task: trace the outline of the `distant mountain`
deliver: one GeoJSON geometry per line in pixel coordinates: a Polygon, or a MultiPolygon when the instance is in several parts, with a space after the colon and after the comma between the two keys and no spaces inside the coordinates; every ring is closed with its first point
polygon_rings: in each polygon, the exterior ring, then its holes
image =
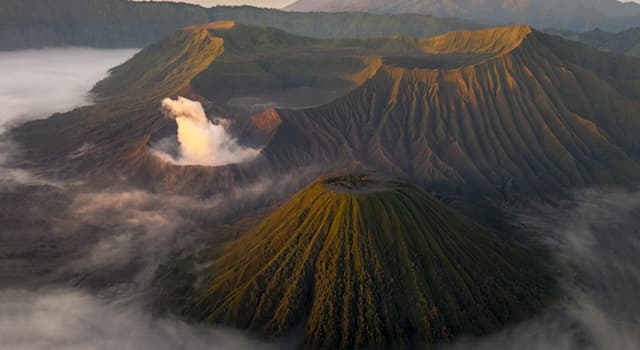
{"type": "Polygon", "coordinates": [[[614,30],[625,29],[640,23],[640,5],[633,3],[622,3],[616,0],[492,0],[477,1],[457,0],[341,0],[299,0],[285,9],[293,11],[326,11],[330,12],[353,11],[362,11],[374,13],[407,13],[426,14],[444,17],[464,18],[488,24],[527,24],[541,28],[550,27],[577,30],[589,30],[599,27],[614,30]]]}
{"type": "Polygon", "coordinates": [[[547,30],[547,32],[565,37],[566,38],[582,42],[593,47],[618,54],[631,56],[640,57],[640,27],[635,27],[621,32],[610,32],[597,29],[591,31],[579,33],[566,31],[554,30],[547,30]]]}
{"type": "Polygon", "coordinates": [[[397,35],[428,36],[440,34],[453,30],[479,28],[480,26],[470,21],[443,19],[427,16],[406,15],[330,14],[313,15],[247,7],[215,7],[210,9],[182,3],[158,2],[135,2],[124,0],[2,0],[0,4],[0,50],[58,46],[125,47],[143,47],[170,34],[179,28],[198,23],[206,23],[219,20],[232,20],[249,25],[279,28],[296,34],[314,37],[351,37],[358,38],[397,35]]]}
{"type": "Polygon", "coordinates": [[[435,343],[450,340],[461,334],[482,335],[495,330],[508,323],[529,317],[542,306],[552,293],[553,284],[536,258],[530,252],[504,241],[450,209],[422,190],[403,182],[366,175],[345,175],[318,179],[271,213],[258,224],[214,253],[213,263],[199,273],[200,288],[193,295],[180,297],[194,303],[181,306],[187,315],[212,323],[219,323],[250,330],[267,337],[283,336],[296,329],[304,330],[304,349],[430,348],[435,343]]]}
{"type": "Polygon", "coordinates": [[[130,181],[153,189],[195,193],[217,193],[235,184],[270,175],[280,176],[300,169],[330,170],[357,167],[382,171],[411,179],[426,187],[443,192],[497,198],[536,196],[582,186],[632,183],[640,179],[640,118],[640,59],[614,55],[521,26],[455,32],[431,38],[417,39],[407,37],[361,40],[303,38],[275,29],[235,24],[224,28],[214,24],[186,28],[151,46],[120,67],[94,89],[101,98],[98,104],[23,125],[12,134],[32,163],[54,168],[56,175],[130,181]],[[149,153],[149,145],[166,135],[175,135],[175,123],[163,117],[158,108],[163,97],[181,95],[203,102],[209,114],[233,120],[230,128],[241,143],[264,146],[259,158],[246,163],[221,167],[182,167],[165,163],[149,153]],[[82,157],[68,156],[83,148],[82,157]]]}

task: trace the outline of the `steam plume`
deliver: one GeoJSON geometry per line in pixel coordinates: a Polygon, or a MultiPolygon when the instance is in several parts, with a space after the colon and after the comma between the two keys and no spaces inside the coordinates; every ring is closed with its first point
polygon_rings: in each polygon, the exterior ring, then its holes
{"type": "Polygon", "coordinates": [[[162,101],[162,109],[167,117],[175,120],[178,126],[177,137],[180,145],[178,158],[174,157],[160,150],[155,150],[155,154],[168,161],[180,165],[191,165],[220,166],[248,161],[255,158],[261,150],[240,146],[232,136],[228,134],[223,126],[214,124],[208,120],[201,104],[183,97],[178,97],[177,101],[167,98],[162,101]]]}

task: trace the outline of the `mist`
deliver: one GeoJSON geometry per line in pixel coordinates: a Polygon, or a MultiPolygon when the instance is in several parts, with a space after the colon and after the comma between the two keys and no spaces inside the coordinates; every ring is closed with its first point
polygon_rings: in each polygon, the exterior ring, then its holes
{"type": "MultiPolygon", "coordinates": [[[[254,183],[208,199],[150,193],[133,188],[90,188],[80,183],[59,183],[34,172],[7,166],[7,160],[19,160],[21,151],[4,136],[0,137],[0,286],[0,348],[21,349],[254,349],[270,348],[274,345],[254,340],[244,333],[228,329],[191,325],[175,319],[154,317],[149,307],[147,294],[155,269],[172,252],[191,247],[199,242],[216,239],[215,221],[250,203],[274,189],[272,179],[259,179],[254,183]]],[[[0,100],[4,104],[0,114],[0,134],[22,123],[91,103],[90,87],[108,74],[108,70],[132,56],[136,50],[100,50],[76,48],[0,52],[0,100]]]]}
{"type": "Polygon", "coordinates": [[[175,318],[154,316],[152,306],[153,280],[158,266],[169,261],[174,254],[191,253],[229,238],[219,227],[232,216],[270,198],[281,196],[309,178],[305,173],[293,173],[276,179],[267,177],[207,198],[152,193],[129,187],[92,189],[85,186],[29,186],[13,188],[18,195],[0,191],[0,239],[3,243],[0,247],[0,339],[11,349],[266,349],[283,347],[255,339],[247,333],[225,328],[189,324],[175,318]]]}
{"type": "Polygon", "coordinates": [[[161,142],[152,149],[153,153],[166,161],[179,165],[221,166],[225,165],[245,162],[253,159],[258,156],[261,150],[241,146],[226,130],[219,120],[216,125],[208,119],[200,102],[190,100],[179,96],[177,100],[167,99],[162,100],[162,109],[166,117],[175,120],[177,125],[177,138],[179,145],[177,157],[172,154],[171,143],[161,142]]]}
{"type": "Polygon", "coordinates": [[[0,101],[2,105],[0,112],[0,190],[6,190],[10,186],[31,184],[60,186],[60,184],[43,178],[30,172],[5,166],[11,159],[18,156],[19,150],[3,134],[11,128],[31,120],[45,118],[57,112],[64,112],[74,108],[91,103],[92,97],[89,91],[97,81],[107,76],[109,69],[123,62],[134,55],[137,50],[132,49],[112,50],[105,50],[85,48],[56,48],[47,49],[0,52],[0,101]]]}
{"type": "Polygon", "coordinates": [[[535,212],[520,215],[520,223],[528,232],[547,246],[558,260],[557,276],[560,280],[563,294],[559,301],[540,316],[494,335],[480,339],[463,339],[443,349],[512,349],[532,350],[555,349],[563,350],[592,349],[630,350],[640,348],[640,301],[637,297],[637,292],[640,288],[640,199],[640,193],[621,190],[586,190],[575,194],[574,201],[568,201],[557,206],[540,206],[535,212]]]}
{"type": "Polygon", "coordinates": [[[178,320],[166,318],[154,318],[138,305],[124,302],[116,302],[80,291],[65,289],[55,289],[32,292],[13,290],[0,291],[0,347],[15,350],[30,350],[47,349],[51,350],[132,349],[142,350],[205,349],[272,349],[276,346],[255,341],[243,333],[228,329],[218,329],[193,326],[178,320]]]}
{"type": "Polygon", "coordinates": [[[134,189],[115,188],[91,191],[78,191],[71,188],[29,188],[20,194],[23,201],[14,204],[16,219],[11,219],[12,212],[2,213],[0,239],[3,243],[0,247],[0,337],[7,348],[17,349],[267,349],[275,345],[253,339],[246,333],[224,328],[188,324],[176,319],[154,316],[150,304],[150,293],[156,268],[175,252],[193,252],[197,247],[224,239],[217,229],[220,220],[277,188],[272,180],[265,179],[226,194],[205,199],[174,195],[154,194],[134,189]],[[47,222],[40,226],[42,216],[47,216],[47,222]],[[6,226],[3,216],[9,217],[6,226]]]}
{"type": "Polygon", "coordinates": [[[123,62],[134,55],[137,50],[132,49],[112,50],[106,50],[83,48],[57,48],[53,49],[29,50],[10,52],[0,52],[0,99],[3,107],[0,111],[0,134],[9,127],[31,119],[44,118],[56,112],[64,112],[74,108],[91,102],[90,90],[95,83],[106,76],[109,69],[123,62]]]}

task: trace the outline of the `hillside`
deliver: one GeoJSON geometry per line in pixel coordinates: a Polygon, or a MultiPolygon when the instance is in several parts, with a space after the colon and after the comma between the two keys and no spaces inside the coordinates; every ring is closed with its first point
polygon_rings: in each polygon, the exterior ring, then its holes
{"type": "Polygon", "coordinates": [[[227,20],[233,20],[246,25],[265,26],[282,29],[300,35],[323,38],[347,37],[362,38],[395,35],[430,36],[453,30],[479,28],[478,24],[462,20],[444,19],[428,16],[405,15],[333,14],[316,14],[293,13],[249,7],[215,7],[210,9],[182,3],[156,2],[133,2],[125,0],[58,0],[54,2],[47,0],[3,0],[0,4],[0,50],[7,50],[59,46],[86,46],[106,48],[133,47],[144,47],[172,33],[179,28],[198,23],[227,20]]]}
{"type": "Polygon", "coordinates": [[[622,55],[640,57],[640,27],[635,27],[624,31],[618,32],[610,32],[597,29],[591,31],[579,33],[573,32],[552,30],[548,30],[549,33],[559,35],[569,39],[579,41],[593,47],[606,51],[622,55]]]}
{"type": "Polygon", "coordinates": [[[422,40],[407,37],[361,40],[304,38],[266,27],[249,27],[234,23],[227,28],[197,26],[183,29],[147,49],[113,71],[113,75],[95,87],[102,98],[98,104],[24,125],[12,133],[32,164],[51,166],[57,176],[84,177],[103,180],[124,178],[145,187],[175,192],[216,193],[229,186],[269,175],[278,176],[298,171],[329,170],[356,167],[383,171],[411,179],[434,190],[473,196],[500,198],[523,197],[594,185],[631,184],[640,178],[640,144],[636,136],[640,130],[640,61],[594,50],[582,44],[543,34],[523,26],[456,32],[422,40]],[[164,163],[149,153],[149,147],[163,136],[175,134],[175,123],[164,117],[158,108],[162,98],[180,95],[203,102],[208,114],[228,119],[239,142],[264,148],[257,159],[243,164],[220,167],[183,167],[164,163]],[[83,149],[82,157],[68,157],[79,149],[83,149]]]}
{"type": "Polygon", "coordinates": [[[373,78],[351,93],[327,105],[305,110],[280,110],[281,124],[262,154],[278,166],[324,162],[364,163],[376,169],[382,169],[435,186],[443,186],[458,190],[506,195],[547,192],[569,187],[632,182],[640,177],[638,135],[640,123],[637,113],[640,107],[640,60],[607,55],[582,45],[532,31],[527,27],[506,27],[500,29],[453,33],[420,42],[425,50],[433,54],[480,54],[481,60],[450,69],[439,69],[415,60],[384,65],[373,78]]]}
{"type": "Polygon", "coordinates": [[[622,3],[615,0],[522,0],[518,1],[502,0],[473,1],[459,0],[429,0],[423,1],[399,0],[299,0],[285,8],[289,10],[306,12],[321,11],[335,12],[350,11],[361,11],[373,13],[403,13],[426,14],[448,18],[464,18],[487,24],[495,25],[516,24],[520,23],[542,28],[550,27],[575,30],[590,30],[598,27],[614,30],[622,30],[638,24],[640,17],[640,5],[633,3],[622,3]]]}
{"type": "Polygon", "coordinates": [[[201,275],[201,287],[192,298],[196,302],[183,310],[192,317],[252,331],[267,337],[278,337],[301,327],[304,331],[304,348],[325,349],[382,348],[429,348],[432,344],[451,339],[462,334],[479,335],[493,331],[505,324],[528,317],[545,303],[553,285],[534,258],[526,251],[503,241],[440,203],[428,194],[406,183],[367,175],[347,175],[316,180],[236,240],[219,249],[218,256],[201,275]]]}

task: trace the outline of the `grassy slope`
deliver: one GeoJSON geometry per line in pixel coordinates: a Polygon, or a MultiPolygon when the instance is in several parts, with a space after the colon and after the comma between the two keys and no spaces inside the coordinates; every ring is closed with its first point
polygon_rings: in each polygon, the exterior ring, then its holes
{"type": "Polygon", "coordinates": [[[209,66],[215,59],[223,54],[225,49],[223,39],[215,36],[208,30],[204,28],[193,28],[178,31],[165,39],[146,48],[124,64],[112,69],[109,77],[97,83],[92,91],[103,98],[114,97],[125,95],[145,95],[151,93],[160,98],[188,89],[190,81],[209,66]]]}
{"type": "Polygon", "coordinates": [[[635,27],[627,30],[615,33],[597,29],[592,31],[580,33],[554,30],[549,30],[550,33],[560,35],[569,39],[576,40],[596,48],[618,54],[631,56],[640,57],[640,27],[635,27]]]}
{"type": "Polygon", "coordinates": [[[351,191],[339,184],[329,185],[323,180],[317,180],[238,239],[221,249],[221,255],[210,268],[211,279],[203,284],[201,301],[189,312],[210,321],[256,331],[267,336],[283,335],[302,324],[305,328],[305,346],[309,348],[345,349],[356,348],[393,348],[422,347],[463,334],[483,334],[497,329],[503,324],[529,316],[532,311],[541,306],[551,284],[533,258],[524,251],[500,240],[415,187],[399,182],[349,184],[351,191]]]}

